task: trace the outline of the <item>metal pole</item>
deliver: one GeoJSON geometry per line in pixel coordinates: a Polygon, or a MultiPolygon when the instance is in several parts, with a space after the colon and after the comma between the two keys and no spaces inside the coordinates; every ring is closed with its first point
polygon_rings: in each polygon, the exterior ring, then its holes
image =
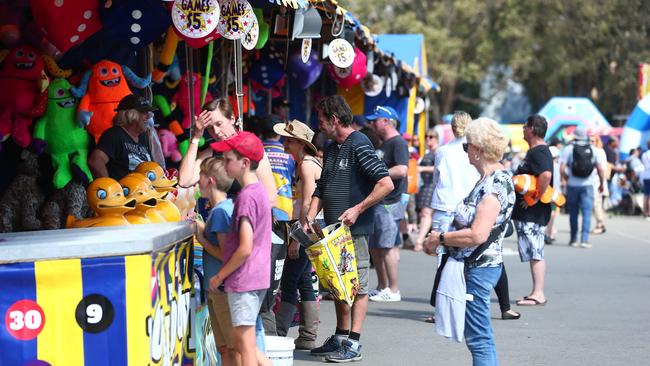
{"type": "Polygon", "coordinates": [[[189,84],[189,104],[190,108],[189,112],[190,116],[190,132],[192,132],[194,128],[194,121],[195,117],[194,112],[194,104],[195,100],[193,84],[193,77],[194,67],[193,52],[192,48],[188,47],[187,43],[185,43],[186,64],[187,80],[189,84]]]}
{"type": "Polygon", "coordinates": [[[241,39],[234,40],[234,52],[235,74],[235,88],[237,100],[238,111],[237,126],[240,131],[243,130],[243,97],[242,82],[243,84],[242,75],[242,50],[241,39]]]}

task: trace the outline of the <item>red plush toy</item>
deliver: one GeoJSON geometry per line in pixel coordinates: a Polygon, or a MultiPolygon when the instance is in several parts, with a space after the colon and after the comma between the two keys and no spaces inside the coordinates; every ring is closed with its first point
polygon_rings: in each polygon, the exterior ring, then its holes
{"type": "Polygon", "coordinates": [[[116,113],[115,110],[121,99],[131,93],[126,80],[127,79],[137,88],[144,88],[150,83],[151,75],[143,79],[138,77],[129,68],[107,60],[102,60],[93,66],[92,70],[85,74],[79,87],[71,89],[74,96],[81,99],[78,109],[77,119],[81,126],[87,126],[87,131],[94,137],[97,142],[104,131],[113,125],[112,119],[116,113]]]}
{"type": "MultiPolygon", "coordinates": [[[[178,91],[177,91],[172,100],[172,102],[176,107],[180,109],[183,115],[182,127],[187,130],[190,126],[190,90],[188,74],[182,76],[178,91]]],[[[195,102],[194,103],[194,115],[197,116],[201,113],[201,105],[200,101],[201,91],[201,77],[198,73],[194,73],[192,77],[195,102]]],[[[212,96],[208,92],[205,99],[205,104],[213,100],[212,96]]]]}
{"type": "Polygon", "coordinates": [[[47,78],[44,72],[44,62],[39,52],[30,46],[18,46],[10,51],[6,56],[0,70],[0,87],[3,91],[0,95],[0,142],[11,135],[18,145],[24,148],[30,145],[31,139],[30,127],[33,119],[44,113],[48,94],[43,93],[43,86],[47,87],[47,78]]]}

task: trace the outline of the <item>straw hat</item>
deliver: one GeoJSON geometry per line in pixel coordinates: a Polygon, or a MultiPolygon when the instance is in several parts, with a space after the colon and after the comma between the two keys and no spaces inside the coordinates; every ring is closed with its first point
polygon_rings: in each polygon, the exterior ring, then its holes
{"type": "Polygon", "coordinates": [[[273,128],[275,132],[279,135],[296,139],[301,141],[313,154],[317,154],[317,150],[311,141],[315,134],[307,125],[295,119],[287,123],[280,123],[276,124],[273,128]]]}

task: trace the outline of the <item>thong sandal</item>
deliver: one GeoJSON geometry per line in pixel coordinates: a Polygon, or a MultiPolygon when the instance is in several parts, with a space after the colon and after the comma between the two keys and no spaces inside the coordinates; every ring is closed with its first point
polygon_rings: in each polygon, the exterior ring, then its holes
{"type": "Polygon", "coordinates": [[[548,299],[547,299],[543,302],[540,301],[534,298],[528,296],[524,296],[524,298],[520,300],[519,300],[515,303],[519,306],[543,306],[547,304],[548,303],[548,299]],[[524,303],[524,301],[529,301],[533,303],[524,303]]]}

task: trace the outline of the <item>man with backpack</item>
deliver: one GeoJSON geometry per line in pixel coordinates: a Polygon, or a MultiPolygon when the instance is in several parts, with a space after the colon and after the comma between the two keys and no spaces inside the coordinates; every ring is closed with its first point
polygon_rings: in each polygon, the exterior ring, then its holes
{"type": "Polygon", "coordinates": [[[605,181],[605,174],[602,167],[607,161],[602,161],[602,156],[595,153],[594,147],[590,145],[588,135],[585,127],[579,125],[574,132],[574,142],[564,149],[561,159],[561,172],[563,185],[566,185],[567,208],[570,216],[570,240],[569,245],[574,247],[591,248],[589,241],[591,214],[593,203],[593,183],[592,174],[596,171],[599,177],[599,192],[603,192],[605,181]],[[577,241],[578,225],[578,212],[582,212],[583,219],[580,242],[577,241]]]}

